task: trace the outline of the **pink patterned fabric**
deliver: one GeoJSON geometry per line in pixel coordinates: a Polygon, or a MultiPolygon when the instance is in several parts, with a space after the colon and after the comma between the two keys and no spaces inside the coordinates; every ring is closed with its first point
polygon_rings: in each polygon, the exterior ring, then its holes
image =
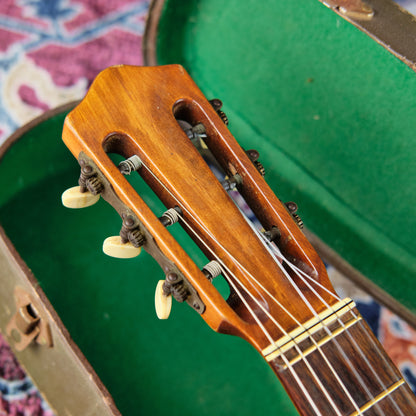
{"type": "Polygon", "coordinates": [[[0,333],[0,378],[8,381],[12,381],[21,380],[25,378],[25,374],[18,364],[8,345],[0,333]]]}
{"type": "Polygon", "coordinates": [[[41,397],[38,391],[31,381],[26,375],[19,365],[9,347],[2,336],[0,334],[0,416],[53,416],[53,413],[41,397]]]}
{"type": "Polygon", "coordinates": [[[99,72],[109,66],[123,63],[137,65],[142,64],[141,41],[148,5],[146,0],[19,0],[1,0],[0,5],[0,143],[17,128],[41,114],[48,109],[83,97],[89,85],[99,72]]]}

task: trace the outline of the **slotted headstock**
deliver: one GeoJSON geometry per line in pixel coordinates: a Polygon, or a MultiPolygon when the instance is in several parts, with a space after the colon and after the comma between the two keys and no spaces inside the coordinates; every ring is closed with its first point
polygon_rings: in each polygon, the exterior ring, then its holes
{"type": "Polygon", "coordinates": [[[110,240],[105,246],[111,255],[116,249],[119,257],[133,257],[141,246],[157,260],[166,276],[166,283],[158,288],[162,300],[161,311],[165,311],[171,291],[179,299],[188,302],[215,331],[240,335],[260,350],[310,318],[337,301],[323,264],[303,234],[290,211],[272,192],[253,161],[257,156],[246,152],[236,142],[218,112],[218,101],[209,102],[181,66],[172,65],[161,67],[142,67],[122,66],[112,67],[102,72],[93,83],[86,97],[66,118],[62,139],[81,165],[80,190],[84,200],[68,204],[86,206],[96,201],[98,193],[115,208],[123,219],[120,241],[110,240]],[[211,170],[197,149],[205,146],[228,178],[227,186],[237,188],[264,228],[263,237],[256,232],[211,170]],[[202,271],[169,232],[168,226],[176,218],[210,261],[216,262],[202,271]],[[164,216],[151,210],[123,175],[122,170],[135,169],[169,210],[164,216]],[[219,270],[230,285],[231,295],[226,301],[213,285],[210,278],[219,270]],[[107,153],[118,153],[128,160],[120,170],[111,160],[107,153]],[[185,132],[184,125],[194,128],[185,132]]]}

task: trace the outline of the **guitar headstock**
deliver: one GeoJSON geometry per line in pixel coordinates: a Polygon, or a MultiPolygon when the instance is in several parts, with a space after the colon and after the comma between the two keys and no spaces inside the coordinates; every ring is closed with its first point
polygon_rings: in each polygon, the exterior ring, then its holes
{"type": "Polygon", "coordinates": [[[106,241],[104,251],[119,258],[135,256],[142,246],[160,265],[166,277],[165,282],[158,285],[157,294],[159,313],[166,316],[172,293],[178,301],[187,301],[215,331],[240,335],[261,351],[274,341],[338,301],[323,264],[294,219],[295,204],[283,205],[265,182],[255,151],[245,151],[238,145],[225,124],[226,118],[220,110],[220,100],[208,101],[181,66],[172,65],[163,67],[140,67],[124,66],[112,67],[102,72],[93,83],[85,99],[66,118],[63,133],[64,142],[78,160],[81,168],[80,188],[64,193],[64,204],[74,207],[87,206],[97,201],[99,194],[116,209],[122,219],[121,235],[106,241]],[[136,170],[166,207],[167,212],[153,213],[123,174],[136,170]],[[202,271],[170,233],[169,226],[177,220],[208,259],[202,271]],[[226,188],[236,188],[262,225],[263,232],[256,230],[232,199],[226,188]],[[210,281],[220,272],[230,286],[230,297],[225,300],[210,281]],[[222,181],[217,178],[201,154],[201,149],[212,157],[214,163],[227,177],[222,181]],[[125,159],[118,168],[109,157],[109,153],[121,154],[125,159]]]}

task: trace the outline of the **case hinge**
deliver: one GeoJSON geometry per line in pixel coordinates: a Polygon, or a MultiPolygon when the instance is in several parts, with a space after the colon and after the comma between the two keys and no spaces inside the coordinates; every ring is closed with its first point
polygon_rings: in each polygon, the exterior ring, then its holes
{"type": "Polygon", "coordinates": [[[17,351],[22,351],[28,347],[33,341],[43,346],[52,347],[53,343],[49,324],[47,322],[42,316],[40,309],[29,294],[22,287],[16,287],[14,294],[16,307],[16,311],[9,322],[6,328],[6,333],[14,343],[14,346],[17,351]]]}

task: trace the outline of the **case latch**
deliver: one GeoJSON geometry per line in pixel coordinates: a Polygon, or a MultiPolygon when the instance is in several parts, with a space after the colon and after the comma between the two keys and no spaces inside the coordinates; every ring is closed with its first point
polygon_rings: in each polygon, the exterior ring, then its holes
{"type": "Polygon", "coordinates": [[[52,347],[53,343],[49,325],[42,316],[38,307],[30,295],[22,287],[17,287],[14,294],[16,306],[16,312],[11,319],[6,328],[6,332],[10,339],[14,341],[14,345],[17,351],[22,351],[25,349],[34,341],[38,344],[48,347],[52,347]]]}

